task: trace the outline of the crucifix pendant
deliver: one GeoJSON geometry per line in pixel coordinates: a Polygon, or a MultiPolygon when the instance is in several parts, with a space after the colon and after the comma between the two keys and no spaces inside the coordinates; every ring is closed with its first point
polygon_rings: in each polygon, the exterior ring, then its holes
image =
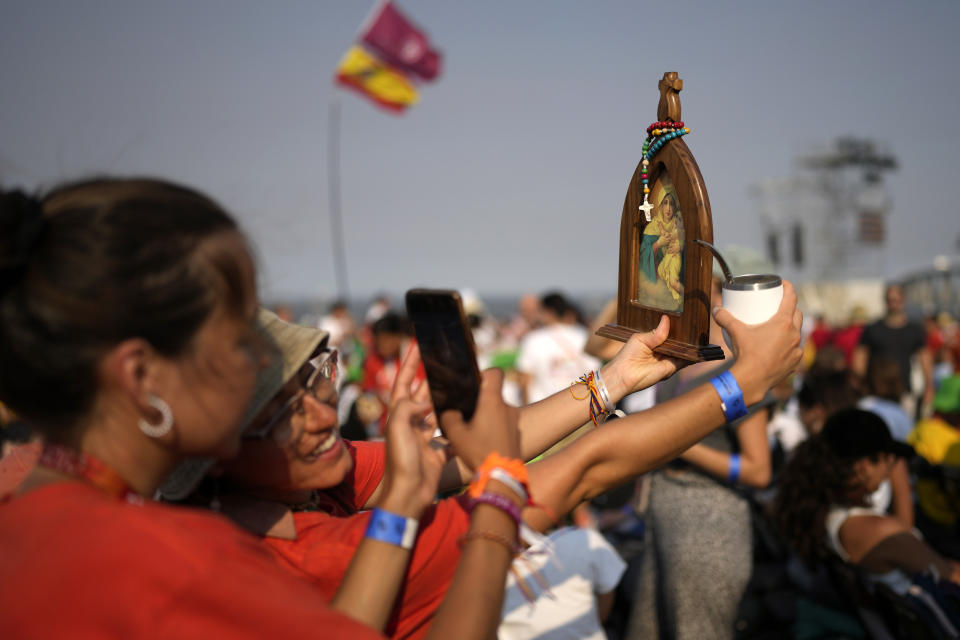
{"type": "Polygon", "coordinates": [[[647,195],[644,195],[644,199],[643,204],[639,205],[639,210],[643,211],[645,218],[646,222],[651,222],[651,216],[650,212],[654,206],[647,200],[647,195]]]}

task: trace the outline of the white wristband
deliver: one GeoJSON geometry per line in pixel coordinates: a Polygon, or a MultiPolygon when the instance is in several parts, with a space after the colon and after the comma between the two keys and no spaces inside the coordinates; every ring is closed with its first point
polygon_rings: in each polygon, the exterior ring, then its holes
{"type": "Polygon", "coordinates": [[[616,404],[612,402],[608,389],[601,376],[599,369],[594,372],[594,377],[600,397],[605,406],[605,412],[609,414],[614,412],[616,409],[616,404]]]}
{"type": "Polygon", "coordinates": [[[514,477],[504,470],[500,468],[495,468],[490,471],[489,477],[503,484],[509,488],[526,504],[528,495],[521,483],[517,481],[514,477]]]}

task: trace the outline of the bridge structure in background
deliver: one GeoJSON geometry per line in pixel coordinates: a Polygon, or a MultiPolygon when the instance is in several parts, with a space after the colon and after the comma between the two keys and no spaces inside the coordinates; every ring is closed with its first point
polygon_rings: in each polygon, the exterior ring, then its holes
{"type": "Polygon", "coordinates": [[[898,279],[903,285],[908,308],[920,312],[925,316],[946,312],[950,313],[954,319],[960,319],[960,259],[951,259],[945,256],[938,256],[934,259],[932,268],[912,272],[898,279]]]}

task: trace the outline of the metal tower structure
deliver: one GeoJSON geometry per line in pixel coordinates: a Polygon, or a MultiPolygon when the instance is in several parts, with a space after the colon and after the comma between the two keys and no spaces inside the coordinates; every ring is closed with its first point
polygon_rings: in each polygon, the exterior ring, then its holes
{"type": "Polygon", "coordinates": [[[886,219],[893,207],[892,199],[884,184],[884,174],[897,168],[897,159],[874,140],[842,137],[797,159],[798,172],[792,177],[764,180],[752,186],[750,192],[757,205],[766,240],[767,255],[782,274],[796,281],[838,281],[886,277],[886,219]]]}

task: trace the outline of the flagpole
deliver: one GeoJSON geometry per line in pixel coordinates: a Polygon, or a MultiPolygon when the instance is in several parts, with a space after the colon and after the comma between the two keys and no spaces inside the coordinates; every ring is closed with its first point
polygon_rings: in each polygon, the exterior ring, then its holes
{"type": "Polygon", "coordinates": [[[329,103],[328,116],[328,149],[327,166],[331,239],[334,261],[334,270],[338,291],[338,297],[349,305],[349,293],[345,247],[341,210],[340,177],[340,155],[339,151],[340,133],[340,105],[338,99],[334,99],[329,103]]]}

